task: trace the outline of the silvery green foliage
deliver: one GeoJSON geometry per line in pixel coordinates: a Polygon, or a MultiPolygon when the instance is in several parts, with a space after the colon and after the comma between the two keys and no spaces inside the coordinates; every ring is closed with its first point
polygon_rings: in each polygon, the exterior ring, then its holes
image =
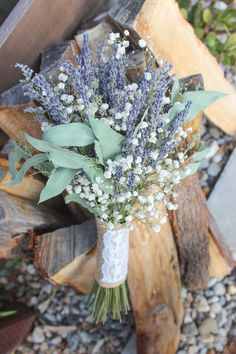
{"type": "MultiPolygon", "coordinates": [[[[195,169],[195,165],[189,169],[189,147],[186,139],[191,130],[184,129],[184,123],[211,102],[221,96],[217,93],[187,92],[181,95],[178,79],[174,79],[169,73],[171,66],[160,60],[157,66],[143,39],[139,41],[139,45],[146,55],[146,67],[139,75],[136,82],[128,83],[127,76],[128,55],[130,44],[127,38],[128,34],[127,29],[122,39],[119,33],[110,33],[107,43],[99,45],[94,63],[89,46],[88,34],[84,34],[84,45],[80,56],[74,53],[75,66],[69,61],[61,61],[57,83],[48,82],[42,74],[34,74],[28,67],[18,64],[24,75],[25,92],[37,102],[38,106],[29,109],[40,122],[44,132],[42,141],[26,135],[26,140],[36,149],[41,152],[40,156],[42,161],[47,157],[54,167],[40,198],[43,201],[60,193],[66,188],[68,195],[65,202],[76,201],[107,222],[111,228],[118,223],[129,223],[136,218],[152,224],[155,231],[159,231],[161,224],[165,223],[167,218],[166,209],[172,210],[177,208],[175,186],[185,176],[195,169]]],[[[26,165],[23,171],[14,171],[13,183],[18,183],[26,170],[26,165]]],[[[27,165],[32,166],[35,158],[31,157],[27,165]]]]}

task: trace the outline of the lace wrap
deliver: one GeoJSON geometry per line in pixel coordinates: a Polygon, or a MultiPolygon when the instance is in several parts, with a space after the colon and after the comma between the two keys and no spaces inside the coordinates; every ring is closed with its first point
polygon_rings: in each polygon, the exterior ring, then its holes
{"type": "Polygon", "coordinates": [[[98,235],[97,252],[97,259],[96,278],[100,286],[109,288],[113,288],[118,286],[126,280],[128,269],[129,238],[129,228],[124,225],[119,225],[112,230],[108,230],[105,222],[100,221],[102,220],[97,220],[98,235]]]}

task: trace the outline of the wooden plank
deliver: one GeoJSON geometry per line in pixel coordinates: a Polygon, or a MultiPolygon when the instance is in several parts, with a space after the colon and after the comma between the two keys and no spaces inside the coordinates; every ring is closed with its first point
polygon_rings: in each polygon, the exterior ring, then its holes
{"type": "Polygon", "coordinates": [[[24,233],[34,230],[39,234],[44,232],[47,230],[54,230],[60,227],[66,226],[70,223],[70,219],[67,217],[58,213],[47,208],[42,206],[38,206],[35,202],[19,197],[11,196],[5,192],[1,191],[0,194],[0,240],[1,256],[4,257],[5,251],[6,249],[8,254],[9,248],[9,244],[13,236],[24,233]]]}
{"type": "Polygon", "coordinates": [[[0,128],[11,138],[17,141],[23,141],[22,133],[25,132],[39,139],[42,135],[40,124],[34,118],[33,114],[23,111],[28,105],[18,105],[20,106],[4,107],[0,107],[0,128]]]}
{"type": "Polygon", "coordinates": [[[97,232],[95,220],[87,221],[80,225],[74,225],[70,227],[57,230],[51,233],[45,234],[41,236],[37,236],[35,240],[35,264],[42,274],[53,282],[70,286],[82,293],[89,293],[91,290],[95,280],[96,256],[96,250],[97,232]]]}
{"type": "Polygon", "coordinates": [[[1,74],[0,93],[17,83],[20,77],[20,70],[15,68],[15,64],[18,62],[30,65],[32,67],[36,67],[41,50],[71,37],[80,24],[87,17],[93,15],[102,4],[102,0],[55,0],[51,1],[45,0],[20,0],[16,6],[2,25],[0,29],[0,60],[1,74]]]}
{"type": "Polygon", "coordinates": [[[4,184],[8,182],[12,179],[11,178],[9,171],[9,167],[8,160],[0,157],[0,191],[4,191],[10,194],[28,199],[37,202],[39,199],[40,194],[45,185],[45,183],[38,177],[29,173],[25,176],[20,184],[13,186],[9,187],[4,184]]]}
{"type": "Polygon", "coordinates": [[[195,35],[192,27],[183,17],[175,0],[122,0],[117,9],[112,11],[111,15],[121,28],[127,28],[127,27],[145,40],[152,51],[157,58],[166,59],[173,64],[173,71],[177,73],[182,77],[195,74],[202,73],[204,80],[206,90],[219,91],[229,94],[216,102],[204,111],[210,120],[228,134],[236,134],[236,92],[224,77],[223,72],[216,60],[210,53],[206,47],[195,35]]]}
{"type": "Polygon", "coordinates": [[[136,326],[136,336],[137,350],[138,354],[154,354],[158,353],[167,354],[175,354],[177,350],[183,313],[183,309],[180,297],[180,276],[178,260],[174,239],[169,222],[162,226],[161,232],[157,234],[153,232],[150,226],[142,224],[138,222],[134,222],[134,226],[130,236],[129,265],[128,280],[130,296],[134,313],[136,326]]]}
{"type": "Polygon", "coordinates": [[[209,197],[207,204],[221,231],[223,238],[230,249],[236,264],[236,237],[235,239],[236,219],[235,199],[236,191],[236,182],[235,178],[236,170],[236,148],[232,153],[228,161],[215,186],[209,197]]]}

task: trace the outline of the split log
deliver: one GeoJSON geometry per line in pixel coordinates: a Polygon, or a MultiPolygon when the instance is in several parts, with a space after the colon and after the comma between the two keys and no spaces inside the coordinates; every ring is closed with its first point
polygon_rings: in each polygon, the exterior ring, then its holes
{"type": "Polygon", "coordinates": [[[10,187],[5,185],[5,183],[9,182],[11,180],[11,176],[9,170],[9,165],[8,160],[0,157],[0,191],[4,191],[12,195],[14,195],[28,199],[37,202],[39,199],[40,194],[45,184],[40,178],[36,178],[34,175],[26,174],[21,183],[10,187]]]}
{"type": "Polygon", "coordinates": [[[40,72],[47,77],[50,81],[52,80],[53,82],[57,81],[57,76],[59,72],[60,61],[65,60],[71,60],[74,65],[75,65],[75,61],[73,55],[73,53],[79,54],[79,49],[77,44],[75,40],[70,40],[72,41],[66,41],[51,47],[44,49],[41,53],[41,57],[40,72]]]}
{"type": "Polygon", "coordinates": [[[36,237],[34,249],[35,253],[35,265],[43,275],[51,281],[60,284],[69,285],[77,291],[83,293],[89,293],[91,290],[95,280],[96,256],[97,231],[95,221],[91,220],[79,225],[74,225],[70,227],[56,230],[56,231],[36,237]]]}
{"type": "Polygon", "coordinates": [[[33,68],[37,65],[40,52],[42,49],[53,45],[71,37],[80,24],[85,18],[94,14],[103,3],[101,0],[56,0],[52,1],[44,0],[20,0],[1,27],[0,32],[0,60],[1,74],[0,93],[18,82],[21,73],[14,67],[17,62],[27,64],[33,68]]]}
{"type": "Polygon", "coordinates": [[[39,234],[49,230],[53,230],[67,225],[71,222],[69,218],[47,208],[42,206],[38,206],[35,202],[18,197],[11,196],[6,193],[1,191],[0,194],[0,258],[6,258],[10,251],[11,247],[11,238],[16,235],[29,232],[31,230],[35,230],[39,234]]]}
{"type": "Polygon", "coordinates": [[[157,234],[153,232],[150,226],[135,222],[130,236],[129,267],[128,280],[130,296],[136,324],[136,334],[137,352],[140,354],[172,354],[176,353],[178,347],[181,323],[182,323],[183,309],[180,297],[180,276],[178,260],[175,243],[169,222],[162,226],[161,232],[157,234]]]}
{"type": "Polygon", "coordinates": [[[229,94],[227,96],[216,102],[205,110],[206,114],[213,123],[229,134],[236,134],[236,92],[224,77],[222,70],[216,60],[210,53],[206,47],[196,36],[191,26],[183,17],[179,9],[177,2],[173,0],[143,0],[139,1],[127,0],[122,0],[116,10],[111,11],[111,16],[120,28],[128,28],[132,31],[134,31],[136,36],[140,36],[145,40],[152,51],[157,58],[167,59],[173,66],[173,70],[181,77],[199,73],[203,75],[206,90],[219,91],[229,94]]]}
{"type": "Polygon", "coordinates": [[[0,128],[11,138],[17,141],[23,141],[22,133],[25,132],[37,138],[41,138],[42,132],[39,124],[34,118],[33,114],[23,111],[28,105],[20,105],[18,106],[4,107],[0,107],[0,128]]]}

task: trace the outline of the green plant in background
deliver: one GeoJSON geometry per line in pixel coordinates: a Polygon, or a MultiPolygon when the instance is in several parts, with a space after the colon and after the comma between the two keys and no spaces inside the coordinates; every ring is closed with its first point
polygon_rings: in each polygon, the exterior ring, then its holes
{"type": "Polygon", "coordinates": [[[206,45],[210,51],[217,59],[220,62],[231,67],[231,69],[236,70],[235,66],[236,62],[236,0],[230,0],[218,1],[214,0],[208,1],[202,0],[198,1],[193,7],[191,0],[178,0],[181,11],[183,15],[193,26],[196,34],[206,45]]]}

